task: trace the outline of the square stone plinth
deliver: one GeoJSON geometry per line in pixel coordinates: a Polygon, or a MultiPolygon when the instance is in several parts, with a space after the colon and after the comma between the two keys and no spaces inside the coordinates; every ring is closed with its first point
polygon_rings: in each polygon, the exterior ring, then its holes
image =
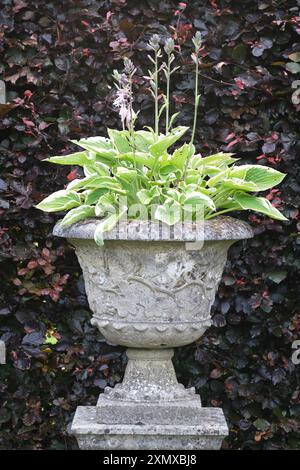
{"type": "Polygon", "coordinates": [[[101,424],[97,422],[97,406],[81,406],[77,408],[72,424],[71,432],[77,439],[80,449],[89,450],[200,450],[217,450],[221,447],[222,441],[228,434],[228,429],[222,409],[218,408],[201,408],[198,424],[189,425],[188,419],[186,424],[151,424],[101,424]]]}

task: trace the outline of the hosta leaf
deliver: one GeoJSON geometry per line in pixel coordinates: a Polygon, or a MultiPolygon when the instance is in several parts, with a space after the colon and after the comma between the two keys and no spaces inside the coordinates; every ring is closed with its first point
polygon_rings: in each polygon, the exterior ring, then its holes
{"type": "Polygon", "coordinates": [[[212,176],[210,177],[221,174],[220,173],[220,168],[212,165],[205,165],[201,168],[202,171],[202,175],[205,176],[212,176]]]}
{"type": "Polygon", "coordinates": [[[153,142],[153,137],[151,133],[147,131],[136,131],[134,134],[134,142],[135,148],[137,151],[146,153],[149,151],[149,147],[154,141],[153,142]]]}
{"type": "Polygon", "coordinates": [[[99,136],[94,136],[96,137],[92,137],[85,139],[75,140],[71,140],[71,143],[72,142],[79,146],[88,150],[101,153],[102,152],[106,153],[110,151],[113,151],[113,147],[111,141],[107,138],[99,136]]]}
{"type": "Polygon", "coordinates": [[[226,179],[222,179],[221,184],[225,187],[231,189],[238,189],[246,191],[251,191],[253,192],[258,190],[258,188],[254,182],[250,181],[246,181],[242,179],[236,178],[224,178],[226,179]]]}
{"type": "Polygon", "coordinates": [[[84,168],[83,167],[85,177],[94,176],[95,174],[95,170],[93,166],[91,165],[85,165],[84,168]]]}
{"type": "MultiPolygon", "coordinates": [[[[140,137],[143,139],[143,145],[145,145],[144,143],[146,143],[148,149],[150,145],[154,143],[154,136],[153,132],[142,130],[137,130],[139,131],[135,131],[134,136],[135,141],[139,142],[140,137]]],[[[137,145],[137,150],[141,150],[138,147],[137,145]]]]}
{"type": "Polygon", "coordinates": [[[123,167],[118,167],[115,173],[115,175],[121,177],[125,180],[130,183],[134,180],[136,180],[138,176],[138,174],[137,170],[123,167]]]}
{"type": "Polygon", "coordinates": [[[126,167],[118,167],[116,172],[115,175],[116,180],[120,182],[123,188],[128,190],[131,191],[135,189],[139,176],[137,170],[125,168],[126,167]]]}
{"type": "Polygon", "coordinates": [[[84,201],[86,205],[92,205],[96,203],[98,201],[99,197],[106,193],[109,190],[106,188],[97,188],[99,189],[89,190],[84,193],[85,197],[85,199],[84,201]]]}
{"type": "Polygon", "coordinates": [[[137,191],[139,188],[139,182],[141,177],[138,173],[137,170],[130,169],[122,167],[118,167],[116,172],[115,175],[116,180],[120,183],[121,187],[127,192],[127,196],[131,198],[130,202],[134,202],[136,199],[136,195],[137,191]]]}
{"type": "Polygon", "coordinates": [[[118,221],[124,214],[127,210],[127,207],[125,207],[118,213],[116,213],[109,216],[97,225],[97,226],[94,233],[94,239],[97,245],[102,246],[103,246],[104,242],[103,237],[103,233],[112,230],[116,225],[118,221]]]}
{"type": "Polygon", "coordinates": [[[228,177],[231,178],[231,177],[236,178],[238,178],[244,180],[246,176],[247,172],[252,165],[241,165],[239,166],[235,166],[228,170],[228,177]]]}
{"type": "Polygon", "coordinates": [[[219,174],[216,175],[210,178],[207,182],[207,186],[211,188],[217,185],[224,179],[228,176],[230,169],[225,169],[227,170],[220,171],[219,174]]]}
{"type": "Polygon", "coordinates": [[[68,189],[74,189],[78,190],[85,189],[98,189],[102,188],[111,189],[115,191],[120,193],[125,194],[125,192],[115,179],[112,177],[104,176],[100,176],[96,174],[79,180],[74,180],[68,185],[68,189]]]}
{"type": "Polygon", "coordinates": [[[183,170],[185,166],[186,162],[186,160],[192,156],[195,151],[195,147],[193,145],[187,144],[185,143],[184,145],[174,151],[174,152],[170,159],[168,160],[168,164],[174,165],[176,167],[181,170],[183,170]]]}
{"type": "Polygon", "coordinates": [[[184,199],[184,196],[177,190],[172,188],[166,191],[166,195],[170,198],[180,203],[181,201],[182,195],[184,199]]]}
{"type": "Polygon", "coordinates": [[[217,189],[215,187],[211,188],[201,187],[202,186],[198,187],[198,191],[202,192],[202,193],[207,195],[211,197],[212,195],[216,195],[217,193],[217,189]]]}
{"type": "MultiPolygon", "coordinates": [[[[230,209],[231,211],[240,210],[242,209],[238,202],[231,198],[227,198],[225,197],[222,201],[218,201],[217,206],[217,211],[226,209],[230,209]]],[[[218,215],[218,211],[214,215],[214,216],[218,215]]]]}
{"type": "Polygon", "coordinates": [[[115,156],[118,152],[114,149],[110,140],[103,137],[92,137],[87,139],[82,139],[78,141],[72,139],[72,142],[84,148],[90,152],[89,159],[94,161],[98,161],[106,165],[110,166],[114,166],[116,161],[115,156]]]}
{"type": "Polygon", "coordinates": [[[45,161],[48,161],[52,163],[66,165],[74,165],[83,166],[87,165],[91,163],[91,159],[87,154],[87,152],[77,152],[68,155],[62,156],[56,156],[45,159],[45,161]]]}
{"type": "Polygon", "coordinates": [[[260,165],[242,165],[231,169],[228,177],[233,177],[243,179],[247,181],[255,183],[258,192],[259,191],[269,189],[279,184],[284,178],[285,174],[276,170],[275,169],[260,165]]]}
{"type": "Polygon", "coordinates": [[[109,167],[101,162],[97,161],[94,161],[92,165],[94,169],[99,175],[103,176],[107,176],[110,174],[109,167]]]}
{"type": "Polygon", "coordinates": [[[128,131],[120,131],[112,129],[107,129],[109,137],[110,137],[111,141],[119,152],[121,153],[132,152],[132,147],[129,142],[129,135],[128,131]]]}
{"type": "Polygon", "coordinates": [[[146,154],[141,152],[137,152],[133,153],[134,152],[131,152],[123,154],[119,154],[115,157],[119,160],[129,161],[130,162],[134,164],[134,163],[141,164],[147,167],[148,168],[152,169],[153,166],[155,162],[155,158],[149,154],[146,154]]]}
{"type": "Polygon", "coordinates": [[[210,197],[205,194],[201,192],[193,191],[195,192],[190,192],[186,197],[184,201],[184,206],[188,205],[197,206],[197,205],[206,206],[210,208],[211,210],[215,210],[215,205],[213,201],[210,197]]]}
{"type": "Polygon", "coordinates": [[[219,152],[219,153],[205,157],[202,158],[201,156],[197,155],[192,159],[191,163],[191,167],[195,169],[206,165],[219,167],[219,168],[233,164],[234,162],[238,160],[238,158],[232,158],[233,153],[227,153],[219,152]]]}
{"type": "Polygon", "coordinates": [[[95,207],[87,205],[82,205],[79,207],[77,207],[69,211],[59,224],[64,225],[69,225],[79,221],[87,218],[92,217],[95,215],[95,207]]]}
{"type": "Polygon", "coordinates": [[[242,209],[247,210],[247,209],[262,213],[274,219],[281,220],[287,220],[285,216],[282,214],[266,199],[262,197],[258,197],[251,195],[243,193],[238,193],[233,196],[234,200],[239,204],[242,209]]]}
{"type": "Polygon", "coordinates": [[[118,164],[118,162],[116,158],[117,154],[115,156],[111,154],[111,152],[105,155],[104,153],[98,154],[96,154],[96,158],[95,156],[96,161],[108,166],[112,168],[117,164],[118,164]]]}
{"type": "Polygon", "coordinates": [[[180,170],[176,170],[176,173],[171,171],[166,173],[164,176],[164,174],[160,174],[160,177],[163,182],[164,180],[164,184],[170,185],[172,183],[170,182],[175,182],[177,179],[181,177],[181,173],[180,170]]]}
{"type": "Polygon", "coordinates": [[[159,173],[161,177],[166,176],[172,173],[176,174],[179,178],[182,173],[182,170],[179,170],[176,166],[171,164],[167,164],[160,168],[159,173]]]}
{"type": "Polygon", "coordinates": [[[256,184],[259,191],[269,189],[279,184],[284,178],[285,174],[276,170],[275,169],[259,165],[252,165],[254,166],[249,165],[250,168],[247,171],[245,178],[246,181],[250,181],[256,184]]]}
{"type": "Polygon", "coordinates": [[[150,203],[155,197],[159,197],[160,196],[160,192],[159,188],[155,187],[154,187],[150,189],[141,189],[137,194],[139,200],[142,204],[146,205],[150,204],[150,203]]]}
{"type": "Polygon", "coordinates": [[[35,207],[46,212],[52,212],[68,210],[78,206],[82,203],[79,195],[75,191],[61,190],[54,193],[47,197],[35,207]]]}
{"type": "Polygon", "coordinates": [[[158,141],[153,144],[149,147],[150,153],[156,158],[160,156],[172,145],[178,140],[182,137],[182,136],[188,129],[189,128],[184,126],[180,126],[176,128],[175,128],[166,136],[159,137],[158,141]]]}
{"type": "Polygon", "coordinates": [[[154,215],[155,219],[159,220],[168,225],[173,225],[181,220],[182,216],[182,212],[181,205],[175,201],[171,201],[173,202],[170,204],[166,203],[157,207],[154,215]]]}
{"type": "Polygon", "coordinates": [[[199,185],[202,181],[202,175],[200,171],[199,173],[199,170],[188,169],[190,170],[187,170],[185,181],[185,184],[192,184],[199,185]]]}
{"type": "Polygon", "coordinates": [[[101,205],[103,211],[106,212],[114,212],[118,204],[118,196],[112,192],[107,192],[107,193],[101,196],[100,196],[97,206],[99,206],[101,205]]]}

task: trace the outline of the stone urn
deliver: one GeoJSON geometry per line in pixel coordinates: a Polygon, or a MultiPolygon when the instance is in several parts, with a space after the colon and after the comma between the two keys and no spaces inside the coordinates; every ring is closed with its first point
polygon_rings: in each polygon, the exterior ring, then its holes
{"type": "Polygon", "coordinates": [[[223,439],[228,433],[227,425],[221,408],[202,407],[200,397],[193,388],[187,389],[177,381],[172,361],[173,348],[189,344],[200,338],[211,324],[210,312],[227,257],[228,249],[235,241],[252,237],[252,230],[246,223],[229,217],[222,217],[206,221],[194,223],[180,223],[170,228],[163,224],[145,221],[132,221],[120,224],[113,231],[106,233],[104,247],[95,245],[93,234],[98,221],[93,219],[67,227],[55,226],[54,235],[66,237],[75,248],[83,273],[89,305],[93,313],[92,324],[97,327],[110,344],[127,346],[128,361],[123,382],[112,388],[107,386],[100,396],[96,406],[78,406],[70,431],[76,436],[80,449],[137,449],[174,450],[219,449],[223,439]]]}

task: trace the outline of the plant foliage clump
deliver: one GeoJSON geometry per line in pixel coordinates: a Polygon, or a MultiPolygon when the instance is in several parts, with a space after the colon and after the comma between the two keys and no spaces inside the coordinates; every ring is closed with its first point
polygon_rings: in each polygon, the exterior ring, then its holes
{"type": "Polygon", "coordinates": [[[189,213],[189,220],[194,220],[201,212],[201,217],[206,220],[219,215],[237,210],[255,210],[278,220],[287,220],[266,198],[254,196],[248,193],[270,189],[282,181],[284,174],[274,169],[259,165],[242,165],[237,167],[232,164],[238,159],[232,158],[233,154],[220,152],[204,158],[196,152],[194,142],[200,96],[198,92],[199,54],[202,44],[201,34],[198,30],[192,40],[194,47],[192,58],[195,64],[194,117],[191,140],[170,153],[170,148],[189,130],[186,126],[171,127],[179,112],[169,116],[170,104],[169,92],[171,75],[181,67],[172,67],[175,57],[174,53],[175,45],[172,38],[166,39],[164,49],[167,56],[167,62],[161,65],[159,60],[162,56],[159,36],[154,33],[149,42],[149,48],[154,54],[148,56],[153,65],[153,70],[149,70],[150,91],[154,99],[154,129],[147,125],[147,130],[135,131],[135,123],[138,115],[133,108],[133,80],[136,69],[130,59],[124,58],[124,72],[113,71],[117,89],[117,97],[114,102],[120,114],[123,130],[108,129],[108,137],[92,137],[73,142],[85,150],[69,155],[49,158],[46,160],[56,164],[77,165],[83,167],[85,178],[72,180],[65,190],[60,190],[52,194],[36,206],[45,212],[68,211],[60,225],[68,225],[92,217],[102,217],[103,221],[96,228],[94,238],[97,244],[103,245],[103,232],[111,230],[125,213],[130,218],[137,217],[147,219],[152,216],[154,220],[173,225],[184,218],[183,210],[189,213]],[[163,96],[163,105],[159,104],[159,71],[164,71],[168,89],[163,96]],[[165,133],[160,133],[160,121],[165,110],[165,133]]]}

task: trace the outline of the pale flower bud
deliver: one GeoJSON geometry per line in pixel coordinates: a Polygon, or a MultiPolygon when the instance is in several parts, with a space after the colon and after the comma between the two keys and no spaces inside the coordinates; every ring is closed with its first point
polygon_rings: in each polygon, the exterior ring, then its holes
{"type": "Polygon", "coordinates": [[[202,37],[200,31],[197,31],[195,35],[192,39],[192,41],[195,47],[195,50],[198,51],[198,50],[201,46],[202,42],[202,37]]]}
{"type": "Polygon", "coordinates": [[[120,73],[116,70],[114,70],[113,73],[113,78],[117,81],[121,80],[120,79],[120,73]]]}
{"type": "Polygon", "coordinates": [[[135,73],[136,69],[132,61],[126,57],[124,59],[124,71],[127,75],[131,75],[135,73]]]}
{"type": "Polygon", "coordinates": [[[175,45],[174,44],[174,40],[172,38],[168,38],[165,42],[164,49],[167,54],[170,55],[174,50],[175,45]]]}
{"type": "Polygon", "coordinates": [[[158,51],[159,50],[160,36],[156,34],[155,34],[150,38],[149,45],[154,51],[158,51]]]}

